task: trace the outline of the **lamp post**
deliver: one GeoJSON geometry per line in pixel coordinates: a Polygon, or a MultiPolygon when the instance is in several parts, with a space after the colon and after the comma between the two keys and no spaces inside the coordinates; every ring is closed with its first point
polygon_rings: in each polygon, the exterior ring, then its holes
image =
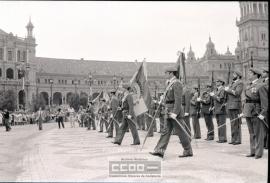
{"type": "Polygon", "coordinates": [[[77,95],[77,88],[78,80],[74,80],[75,90],[75,95],[77,95]]]}
{"type": "Polygon", "coordinates": [[[89,82],[89,94],[88,103],[91,98],[92,100],[92,87],[91,89],[92,84],[92,80],[93,76],[92,77],[91,71],[88,76],[89,82]]]}
{"type": "Polygon", "coordinates": [[[52,90],[52,86],[54,82],[53,79],[49,79],[50,87],[50,91],[51,93],[50,98],[50,102],[49,103],[51,107],[53,102],[52,90]]]}
{"type": "Polygon", "coordinates": [[[154,82],[155,86],[155,100],[157,100],[157,87],[158,87],[156,82],[154,82]]]}
{"type": "Polygon", "coordinates": [[[114,88],[115,90],[116,79],[117,79],[115,75],[114,74],[113,79],[114,88]]]}

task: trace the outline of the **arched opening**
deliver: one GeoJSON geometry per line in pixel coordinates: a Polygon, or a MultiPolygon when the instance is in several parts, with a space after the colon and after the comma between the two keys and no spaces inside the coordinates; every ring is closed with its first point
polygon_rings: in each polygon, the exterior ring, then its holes
{"type": "Polygon", "coordinates": [[[72,100],[74,94],[72,92],[68,92],[70,93],[67,93],[66,100],[67,104],[71,104],[72,100]]]}
{"type": "Polygon", "coordinates": [[[0,77],[2,77],[2,68],[0,68],[0,77]]]}
{"type": "Polygon", "coordinates": [[[53,104],[57,105],[61,105],[62,103],[62,94],[59,92],[55,92],[53,95],[53,104]]]}
{"type": "Polygon", "coordinates": [[[13,69],[9,68],[6,70],[6,78],[9,79],[14,79],[14,73],[13,69]]]}
{"type": "Polygon", "coordinates": [[[26,97],[25,92],[24,90],[20,90],[18,94],[19,107],[20,106],[25,107],[25,100],[26,102],[25,95],[26,97]]]}
{"type": "Polygon", "coordinates": [[[79,99],[80,101],[80,105],[84,107],[86,107],[88,103],[88,97],[87,93],[83,92],[81,92],[80,95],[79,99]]]}
{"type": "Polygon", "coordinates": [[[45,104],[48,105],[49,105],[49,96],[47,92],[41,92],[41,95],[45,101],[45,104]]]}

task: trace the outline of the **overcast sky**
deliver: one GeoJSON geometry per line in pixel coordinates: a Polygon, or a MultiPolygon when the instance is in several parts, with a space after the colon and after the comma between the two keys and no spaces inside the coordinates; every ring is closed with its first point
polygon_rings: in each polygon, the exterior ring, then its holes
{"type": "Polygon", "coordinates": [[[140,62],[143,58],[150,62],[175,62],[177,58],[176,52],[185,48],[186,54],[191,43],[191,45],[196,57],[202,57],[205,51],[208,40],[210,35],[218,53],[225,53],[228,45],[233,54],[238,38],[238,29],[235,24],[236,18],[240,18],[239,2],[177,2],[173,1],[169,2],[162,1],[152,2],[131,2],[87,1],[75,2],[69,1],[65,2],[61,1],[55,2],[51,1],[45,2],[24,1],[10,2],[0,1],[0,28],[8,33],[10,32],[23,38],[26,34],[26,26],[30,16],[35,27],[33,31],[38,45],[36,48],[36,56],[43,57],[78,59],[83,58],[87,60],[133,61],[137,58],[140,62]]]}

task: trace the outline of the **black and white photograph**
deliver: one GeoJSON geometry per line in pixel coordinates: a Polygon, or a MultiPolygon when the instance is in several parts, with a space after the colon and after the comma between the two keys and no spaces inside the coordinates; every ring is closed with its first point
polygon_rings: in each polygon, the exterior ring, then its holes
{"type": "Polygon", "coordinates": [[[0,182],[81,182],[166,183],[268,183],[269,112],[268,108],[269,90],[269,25],[267,1],[4,1],[0,1],[0,182]]]}

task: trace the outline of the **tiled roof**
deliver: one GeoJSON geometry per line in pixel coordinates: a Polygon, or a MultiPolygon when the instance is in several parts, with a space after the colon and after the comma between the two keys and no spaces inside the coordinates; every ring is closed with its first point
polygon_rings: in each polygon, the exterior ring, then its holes
{"type": "MultiPolygon", "coordinates": [[[[93,75],[107,75],[128,76],[132,76],[136,71],[140,64],[140,62],[137,63],[133,62],[129,62],[107,61],[85,60],[63,59],[50,58],[42,57],[36,57],[35,60],[37,67],[38,72],[45,73],[69,74],[80,75],[88,75],[90,71],[93,75]]],[[[164,74],[165,67],[170,66],[176,63],[161,63],[147,62],[148,76],[159,76],[164,74]]]]}
{"type": "Polygon", "coordinates": [[[0,30],[0,34],[5,35],[8,33],[4,32],[1,28],[0,30]]]}

